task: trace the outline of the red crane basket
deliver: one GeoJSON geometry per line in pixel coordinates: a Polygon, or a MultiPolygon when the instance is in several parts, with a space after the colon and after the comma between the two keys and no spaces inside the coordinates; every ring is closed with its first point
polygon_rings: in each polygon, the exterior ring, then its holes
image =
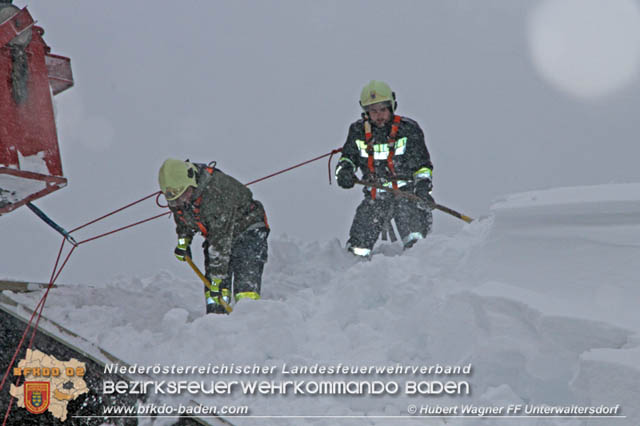
{"type": "Polygon", "coordinates": [[[63,175],[53,108],[53,96],[74,85],[69,58],[51,54],[42,37],[44,30],[36,25],[26,7],[22,10],[9,4],[0,6],[0,214],[9,212],[20,206],[66,186],[67,182],[63,175]]]}

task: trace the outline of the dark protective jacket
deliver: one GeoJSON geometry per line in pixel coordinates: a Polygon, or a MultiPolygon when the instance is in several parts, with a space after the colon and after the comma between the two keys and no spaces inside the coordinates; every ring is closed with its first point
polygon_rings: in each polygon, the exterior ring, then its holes
{"type": "Polygon", "coordinates": [[[183,209],[172,209],[177,227],[176,231],[179,238],[184,237],[192,238],[199,231],[209,243],[209,254],[212,267],[206,272],[213,277],[226,278],[229,272],[229,263],[233,241],[244,232],[250,229],[262,227],[268,228],[265,211],[261,203],[252,197],[252,193],[246,186],[230,176],[215,168],[208,168],[200,164],[196,164],[199,171],[196,178],[198,186],[194,192],[190,203],[183,209]]]}
{"type": "MultiPolygon", "coordinates": [[[[426,146],[424,134],[417,122],[407,117],[401,117],[393,148],[392,162],[396,178],[405,181],[400,183],[399,190],[413,190],[413,181],[417,178],[431,176],[433,167],[428,150],[426,146]]],[[[359,168],[363,174],[363,180],[372,180],[372,174],[368,165],[369,154],[364,131],[364,120],[360,119],[350,125],[347,139],[342,150],[342,155],[338,163],[337,170],[343,167],[354,166],[354,171],[359,168]]],[[[389,152],[388,140],[393,123],[393,117],[391,122],[380,129],[372,124],[372,144],[375,176],[375,180],[381,183],[389,182],[392,177],[388,162],[389,152]]],[[[365,193],[370,194],[370,190],[365,188],[365,193]]]]}

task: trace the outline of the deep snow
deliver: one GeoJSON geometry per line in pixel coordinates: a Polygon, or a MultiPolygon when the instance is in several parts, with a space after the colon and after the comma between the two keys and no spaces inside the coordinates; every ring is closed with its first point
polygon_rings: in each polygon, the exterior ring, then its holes
{"type": "MultiPolygon", "coordinates": [[[[149,277],[124,277],[51,290],[44,314],[131,364],[162,365],[255,364],[269,366],[296,365],[465,365],[472,363],[473,375],[454,377],[469,382],[473,391],[468,397],[390,396],[245,396],[195,397],[206,404],[248,404],[252,415],[405,416],[408,404],[459,405],[470,402],[485,405],[525,403],[546,404],[622,405],[625,419],[592,419],[558,418],[516,419],[446,418],[448,425],[637,425],[640,421],[640,314],[637,309],[640,293],[637,269],[640,262],[640,183],[554,189],[507,196],[493,205],[492,214],[462,227],[455,235],[434,234],[405,253],[389,243],[379,245],[371,262],[358,261],[345,252],[341,241],[305,243],[281,235],[270,239],[269,261],[264,272],[263,300],[240,302],[230,316],[204,316],[202,285],[185,263],[184,273],[177,277],[165,272],[149,277]]],[[[442,418],[303,419],[299,418],[249,419],[235,417],[233,424],[423,424],[444,425],[442,418]]],[[[358,380],[432,380],[444,377],[378,376],[350,376],[358,380]]],[[[33,307],[42,293],[5,294],[33,307]]],[[[280,374],[261,377],[225,376],[221,379],[293,379],[280,374]]],[[[314,380],[314,376],[296,376],[292,378],[314,380]]],[[[316,380],[340,378],[315,376],[316,380]]]]}

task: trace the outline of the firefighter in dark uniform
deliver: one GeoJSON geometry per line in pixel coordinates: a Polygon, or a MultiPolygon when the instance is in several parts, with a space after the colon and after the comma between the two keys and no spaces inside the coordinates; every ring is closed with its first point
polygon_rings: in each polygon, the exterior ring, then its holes
{"type": "Polygon", "coordinates": [[[194,236],[198,233],[202,234],[204,241],[205,274],[213,286],[211,290],[205,287],[205,296],[207,313],[226,313],[221,300],[229,304],[231,300],[232,284],[235,300],[260,298],[262,275],[268,252],[267,240],[269,229],[264,208],[260,202],[253,199],[251,191],[244,185],[232,177],[211,166],[173,159],[168,159],[163,164],[159,172],[159,183],[175,219],[178,244],[174,252],[178,260],[185,260],[186,254],[191,258],[190,245],[194,236]]]}
{"type": "Polygon", "coordinates": [[[389,190],[363,186],[365,198],[358,207],[351,227],[347,247],[354,255],[370,258],[375,243],[382,232],[393,232],[390,222],[393,218],[405,249],[410,248],[417,240],[425,238],[431,229],[432,213],[428,203],[394,195],[394,190],[412,193],[427,201],[431,199],[433,165],[426,145],[423,131],[415,121],[395,114],[397,104],[394,93],[386,83],[379,81],[371,81],[361,90],[360,105],[364,111],[361,119],[351,124],[335,173],[339,185],[344,188],[352,188],[358,179],[356,173],[359,169],[362,174],[362,180],[384,186],[389,190]]]}

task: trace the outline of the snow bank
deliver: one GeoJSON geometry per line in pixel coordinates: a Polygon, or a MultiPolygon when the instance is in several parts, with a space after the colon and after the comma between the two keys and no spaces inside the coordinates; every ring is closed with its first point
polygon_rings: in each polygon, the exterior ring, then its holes
{"type": "Polygon", "coordinates": [[[0,176],[0,207],[4,207],[7,204],[12,204],[21,201],[30,195],[46,189],[46,183],[43,181],[31,179],[21,178],[11,175],[2,173],[0,176]]]}
{"type": "Polygon", "coordinates": [[[18,152],[19,168],[23,171],[28,171],[45,175],[49,175],[50,173],[44,157],[46,152],[42,151],[30,156],[23,156],[19,150],[18,152]]]}
{"type": "MultiPolygon", "coordinates": [[[[432,235],[404,254],[397,245],[379,245],[371,262],[361,262],[345,252],[340,241],[305,243],[284,236],[271,239],[261,301],[241,301],[230,316],[205,316],[202,285],[187,267],[180,277],[164,272],[151,277],[122,277],[90,287],[60,287],[50,294],[45,314],[128,362],[144,365],[199,365],[222,364],[276,366],[276,373],[261,377],[267,380],[286,380],[282,365],[473,365],[473,374],[456,378],[470,382],[472,394],[446,397],[400,395],[368,397],[231,395],[214,398],[217,403],[248,403],[254,415],[277,415],[394,416],[405,415],[409,403],[451,405],[472,402],[482,404],[534,403],[551,405],[581,403],[623,405],[627,419],[616,419],[616,424],[638,424],[638,335],[640,320],[636,305],[640,295],[637,282],[640,230],[638,224],[605,224],[608,213],[591,213],[596,220],[576,226],[550,225],[523,211],[529,209],[521,196],[513,196],[509,214],[526,222],[517,227],[500,213],[508,208],[498,207],[494,216],[464,226],[456,236],[432,235]]],[[[529,200],[543,200],[546,218],[563,209],[550,200],[571,200],[579,209],[594,203],[627,203],[629,218],[635,213],[635,193],[597,201],[579,188],[540,193],[529,200]]],[[[275,418],[269,424],[354,424],[354,420],[343,419],[275,418]]],[[[563,418],[537,419],[535,425],[587,425],[596,420],[563,418]]],[[[39,293],[9,296],[35,306],[39,293]]],[[[448,419],[447,424],[489,424],[481,419],[448,419]]],[[[602,195],[627,188],[633,193],[640,185],[602,187],[602,195]]],[[[369,417],[365,424],[390,424],[391,419],[369,417]]],[[[444,424],[440,419],[418,418],[416,424],[444,424]]],[[[421,377],[404,375],[395,378],[401,383],[421,377]]],[[[234,424],[253,424],[251,419],[233,418],[234,424]]],[[[375,376],[354,377],[361,380],[395,379],[375,376]]],[[[247,379],[241,375],[228,375],[225,379],[247,379]]],[[[200,396],[199,401],[210,404],[212,399],[200,396]]],[[[521,424],[512,418],[504,424],[521,424]]]]}
{"type": "MultiPolygon", "coordinates": [[[[581,357],[577,374],[571,385],[578,397],[593,405],[605,404],[610,405],[620,404],[622,408],[622,414],[628,417],[623,421],[616,421],[616,424],[637,425],[640,418],[640,385],[640,349],[636,340],[633,348],[617,350],[609,349],[597,349],[585,352],[581,357]]],[[[585,424],[590,425],[602,424],[590,418],[585,424]]]]}
{"type": "Polygon", "coordinates": [[[554,206],[570,204],[602,203],[623,202],[636,202],[640,201],[640,183],[628,183],[626,184],[614,184],[598,185],[578,187],[561,187],[545,190],[531,191],[509,195],[500,199],[496,200],[492,206],[492,210],[497,210],[521,208],[545,206],[554,206]]]}

